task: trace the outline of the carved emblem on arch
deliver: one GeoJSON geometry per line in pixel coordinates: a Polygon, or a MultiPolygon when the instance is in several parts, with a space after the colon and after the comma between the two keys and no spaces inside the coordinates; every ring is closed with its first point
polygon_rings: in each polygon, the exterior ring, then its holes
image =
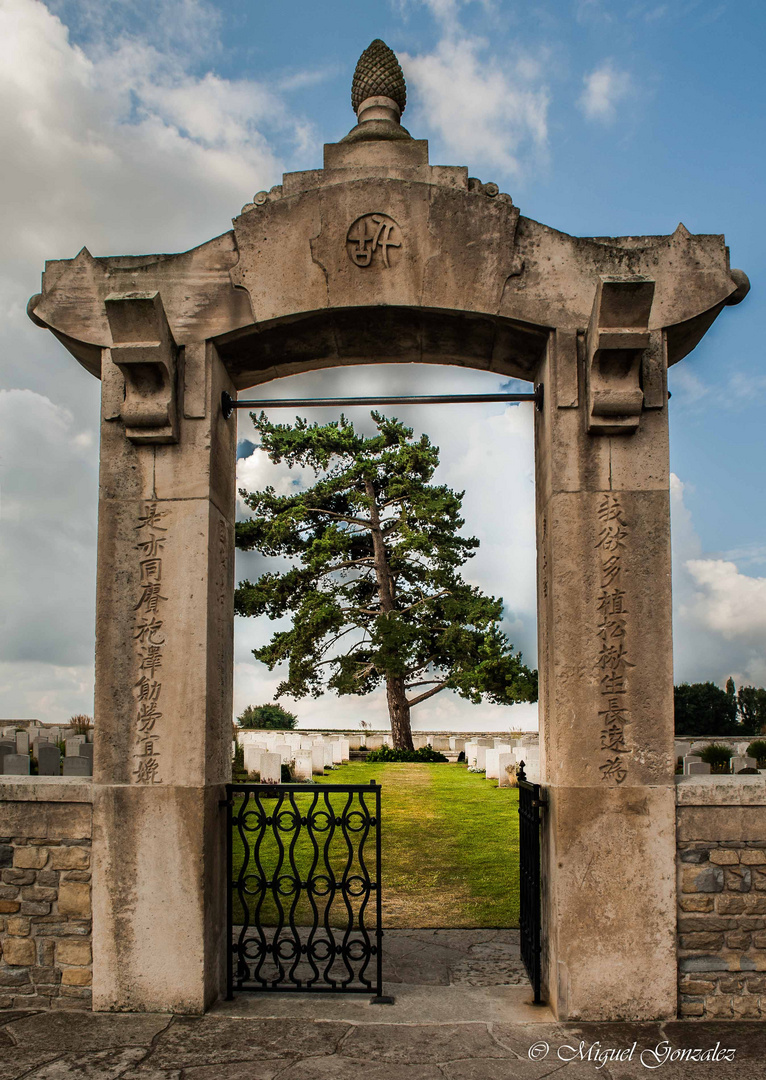
{"type": "Polygon", "coordinates": [[[403,246],[403,238],[401,228],[393,218],[382,212],[372,212],[360,216],[350,225],[346,238],[346,244],[349,257],[356,266],[363,267],[378,265],[388,269],[394,266],[400,250],[403,246]]]}

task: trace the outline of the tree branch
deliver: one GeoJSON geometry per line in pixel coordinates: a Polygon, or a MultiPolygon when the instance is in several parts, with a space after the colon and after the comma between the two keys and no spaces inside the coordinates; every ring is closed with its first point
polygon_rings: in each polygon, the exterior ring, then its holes
{"type": "Polygon", "coordinates": [[[371,523],[365,520],[343,515],[321,508],[303,507],[307,512],[312,512],[324,514],[328,516],[345,522],[351,524],[356,524],[368,530],[372,528],[371,523]]]}
{"type": "Polygon", "coordinates": [[[442,690],[447,686],[447,682],[445,681],[437,686],[421,694],[413,699],[408,699],[409,706],[411,707],[433,696],[442,690]]]}
{"type": "Polygon", "coordinates": [[[441,590],[441,591],[430,596],[426,596],[422,597],[417,601],[407,607],[400,610],[398,614],[403,614],[408,612],[422,603],[437,599],[439,596],[450,595],[450,590],[446,589],[441,590]]]}

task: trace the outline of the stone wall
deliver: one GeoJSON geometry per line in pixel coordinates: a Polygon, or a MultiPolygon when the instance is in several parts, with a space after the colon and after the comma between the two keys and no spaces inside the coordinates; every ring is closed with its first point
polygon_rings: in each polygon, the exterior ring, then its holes
{"type": "Polygon", "coordinates": [[[677,827],[679,1016],[686,1018],[715,1019],[766,1019],[766,784],[762,776],[697,776],[677,778],[677,827]]]}
{"type": "Polygon", "coordinates": [[[78,779],[51,777],[0,777],[0,1008],[91,1009],[91,784],[78,779]]]}

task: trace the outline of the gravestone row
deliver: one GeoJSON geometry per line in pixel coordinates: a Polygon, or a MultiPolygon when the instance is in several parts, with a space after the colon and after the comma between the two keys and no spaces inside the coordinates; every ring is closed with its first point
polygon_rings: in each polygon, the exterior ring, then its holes
{"type": "Polygon", "coordinates": [[[30,746],[29,731],[14,731],[12,739],[7,735],[0,740],[0,775],[32,775],[32,761],[37,763],[37,776],[76,776],[91,777],[93,772],[93,756],[94,744],[81,735],[74,735],[65,740],[65,752],[63,758],[58,744],[42,736],[35,737],[30,746]]]}

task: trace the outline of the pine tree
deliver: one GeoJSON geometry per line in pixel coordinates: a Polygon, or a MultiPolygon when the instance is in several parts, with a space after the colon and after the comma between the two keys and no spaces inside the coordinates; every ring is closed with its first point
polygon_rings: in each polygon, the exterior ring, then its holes
{"type": "Polygon", "coordinates": [[[257,582],[241,581],[234,605],[239,615],[293,618],[291,629],[276,632],[269,644],[252,652],[271,669],[285,661],[289,670],[276,695],[318,696],[327,688],[339,694],[368,694],[384,683],[395,747],[411,750],[410,708],[449,688],[476,704],[485,699],[500,704],[537,700],[537,672],[526,667],[500,628],[504,602],[464,582],[458,570],[474,553],[479,540],[462,536],[461,494],[430,482],[438,463],[438,450],[425,435],[414,441],[412,430],[397,421],[372,412],[378,434],[366,439],[346,419],[320,426],[298,418],[294,426],[271,424],[264,415],[252,416],[263,447],[273,462],[313,469],[317,480],[312,486],[281,497],[270,487],[258,492],[240,492],[254,516],[237,524],[237,547],[289,558],[293,565],[286,571],[265,573],[257,582]]]}

